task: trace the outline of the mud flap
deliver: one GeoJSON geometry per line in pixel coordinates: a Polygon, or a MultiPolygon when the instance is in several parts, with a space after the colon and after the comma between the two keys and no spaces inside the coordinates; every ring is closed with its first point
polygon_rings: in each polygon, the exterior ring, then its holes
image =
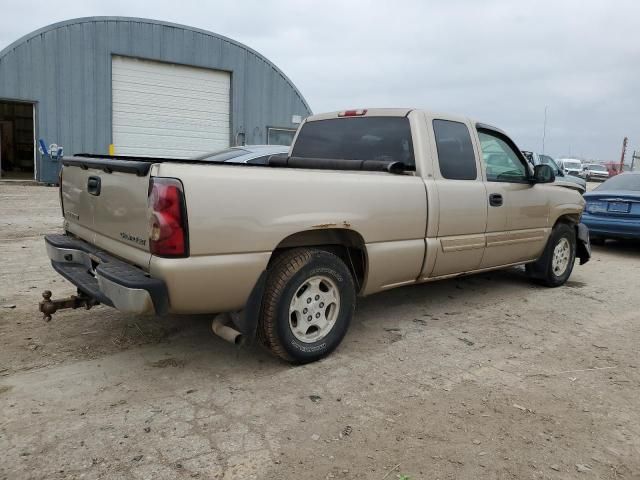
{"type": "Polygon", "coordinates": [[[265,269],[261,274],[252,291],[248,299],[244,309],[239,315],[233,315],[232,319],[235,326],[245,337],[246,341],[245,345],[251,345],[256,335],[259,318],[262,306],[262,301],[264,293],[267,275],[267,271],[265,269]]]}
{"type": "Polygon", "coordinates": [[[576,225],[576,255],[580,260],[580,265],[587,263],[591,257],[591,248],[588,229],[585,224],[580,223],[576,225]]]}

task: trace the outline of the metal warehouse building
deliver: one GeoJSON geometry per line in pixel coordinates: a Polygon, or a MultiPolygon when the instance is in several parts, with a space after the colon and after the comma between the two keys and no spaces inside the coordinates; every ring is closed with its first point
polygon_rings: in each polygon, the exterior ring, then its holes
{"type": "Polygon", "coordinates": [[[115,17],[93,17],[66,21],[43,28],[23,37],[0,52],[0,165],[2,177],[33,178],[41,182],[56,183],[59,166],[58,162],[40,154],[35,147],[38,138],[62,146],[66,155],[82,152],[107,154],[188,157],[235,145],[250,144],[289,144],[298,124],[311,113],[306,101],[290,80],[274,65],[257,52],[235,41],[207,31],[153,20],[115,17]]]}

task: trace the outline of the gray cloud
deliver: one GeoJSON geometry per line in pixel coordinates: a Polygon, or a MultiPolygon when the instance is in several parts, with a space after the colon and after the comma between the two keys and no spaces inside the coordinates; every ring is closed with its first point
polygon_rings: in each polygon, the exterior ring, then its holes
{"type": "Polygon", "coordinates": [[[546,151],[556,155],[572,154],[604,160],[618,160],[623,136],[630,136],[631,147],[640,150],[640,4],[634,0],[596,1],[585,0],[518,2],[503,0],[457,0],[438,2],[399,0],[392,2],[356,1],[231,1],[227,2],[123,1],[42,2],[2,0],[3,27],[0,33],[0,48],[35,29],[56,21],[82,16],[115,15],[147,17],[191,25],[220,33],[247,44],[272,60],[297,84],[315,112],[365,106],[411,106],[463,114],[497,125],[511,133],[522,148],[541,150],[544,108],[548,106],[546,151]]]}

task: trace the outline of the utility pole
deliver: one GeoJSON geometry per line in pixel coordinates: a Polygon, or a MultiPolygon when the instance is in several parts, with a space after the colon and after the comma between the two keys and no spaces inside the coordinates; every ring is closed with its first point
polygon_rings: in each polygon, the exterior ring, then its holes
{"type": "Polygon", "coordinates": [[[542,152],[544,155],[545,151],[545,143],[546,133],[547,115],[547,111],[548,107],[549,106],[545,105],[544,114],[543,134],[542,141],[542,152]]]}
{"type": "Polygon", "coordinates": [[[631,171],[634,171],[635,165],[635,161],[638,160],[640,161],[640,152],[638,151],[634,151],[632,158],[631,169],[631,171]]]}
{"type": "Polygon", "coordinates": [[[628,138],[624,136],[622,151],[621,158],[620,162],[619,173],[623,173],[624,158],[625,159],[627,144],[628,144],[628,138]]]}

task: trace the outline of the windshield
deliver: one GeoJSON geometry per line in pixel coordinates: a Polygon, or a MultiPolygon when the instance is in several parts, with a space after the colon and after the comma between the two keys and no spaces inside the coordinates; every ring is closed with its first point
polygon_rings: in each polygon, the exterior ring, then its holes
{"type": "Polygon", "coordinates": [[[640,191],[640,174],[620,174],[607,180],[595,189],[597,190],[618,191],[640,191]]]}
{"type": "Polygon", "coordinates": [[[564,166],[564,168],[579,169],[580,169],[582,165],[580,161],[574,160],[562,160],[562,162],[564,166]]]}
{"type": "Polygon", "coordinates": [[[194,158],[192,159],[199,160],[215,162],[223,162],[235,158],[239,157],[246,154],[251,152],[247,150],[239,148],[229,148],[217,151],[208,153],[194,158]]]}
{"type": "Polygon", "coordinates": [[[322,120],[308,122],[303,125],[293,146],[292,156],[297,157],[346,160],[381,160],[401,162],[411,166],[415,165],[409,120],[405,117],[359,117],[322,120]]]}
{"type": "Polygon", "coordinates": [[[606,172],[607,170],[604,166],[597,164],[588,164],[586,167],[591,170],[598,171],[606,172]]]}

